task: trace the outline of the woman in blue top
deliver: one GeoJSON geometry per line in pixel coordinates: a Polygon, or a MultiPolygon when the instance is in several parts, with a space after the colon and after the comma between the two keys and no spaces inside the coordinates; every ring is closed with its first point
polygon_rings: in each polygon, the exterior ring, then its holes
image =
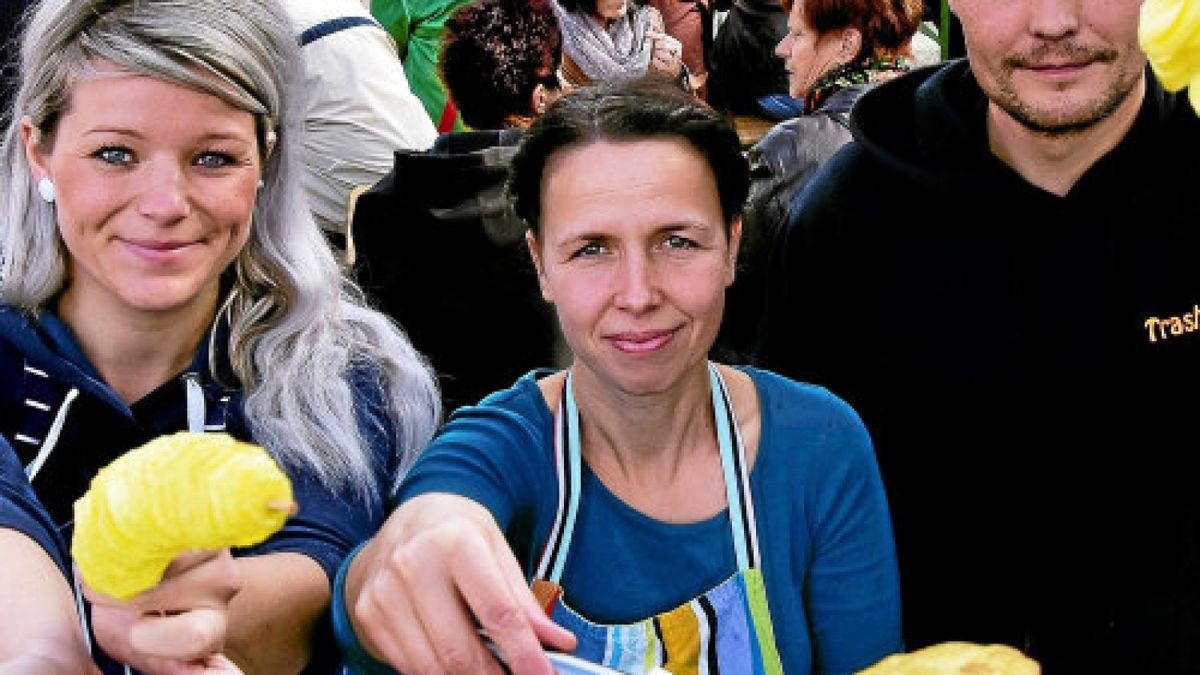
{"type": "Polygon", "coordinates": [[[667,83],[645,81],[582,90],[565,97],[531,127],[513,163],[511,184],[517,212],[530,226],[527,239],[545,298],[554,304],[575,360],[565,372],[535,372],[452,418],[402,484],[398,507],[380,532],[346,567],[334,601],[335,628],[353,661],[369,671],[371,655],[404,672],[501,672],[479,635],[485,634],[514,673],[549,672],[542,645],[635,674],[659,665],[672,672],[772,673],[853,672],[900,648],[897,577],[888,511],[869,439],[856,414],[827,391],[755,369],[726,367],[706,360],[722,316],[725,289],[733,278],[748,173],[733,129],[714,113],[667,83]]]}
{"type": "Polygon", "coordinates": [[[328,640],[315,639],[330,595],[332,577],[346,555],[380,525],[397,471],[433,435],[439,400],[430,372],[393,323],[365,306],[340,271],[304,200],[299,179],[302,93],[294,88],[298,48],[287,15],[276,0],[42,0],[29,18],[22,46],[20,86],[4,141],[0,202],[0,548],[0,672],[80,672],[98,665],[107,672],[128,672],[118,661],[150,673],[242,669],[247,672],[298,672],[328,640]],[[291,477],[299,511],[275,536],[249,550],[181,554],[160,585],[124,604],[94,596],[95,604],[85,603],[65,553],[72,529],[72,505],[102,465],[156,436],[182,430],[223,432],[264,445],[291,477]]]}

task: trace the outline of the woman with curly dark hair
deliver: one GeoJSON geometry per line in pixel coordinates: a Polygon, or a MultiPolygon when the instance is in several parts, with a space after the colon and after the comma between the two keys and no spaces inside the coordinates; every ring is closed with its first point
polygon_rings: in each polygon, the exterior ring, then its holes
{"type": "Polygon", "coordinates": [[[562,57],[562,36],[549,0],[502,0],[467,4],[456,11],[447,22],[440,60],[443,83],[467,124],[476,129],[500,129],[510,127],[525,127],[559,95],[561,88],[557,73],[562,57]]]}

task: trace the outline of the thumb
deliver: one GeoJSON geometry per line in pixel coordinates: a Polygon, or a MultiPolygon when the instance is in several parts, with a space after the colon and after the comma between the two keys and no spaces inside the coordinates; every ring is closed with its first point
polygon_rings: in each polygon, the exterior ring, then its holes
{"type": "Polygon", "coordinates": [[[196,608],[182,613],[161,615],[147,614],[140,617],[131,628],[130,643],[137,652],[147,655],[187,661],[204,659],[221,651],[226,637],[227,617],[223,611],[207,608],[196,608]]]}

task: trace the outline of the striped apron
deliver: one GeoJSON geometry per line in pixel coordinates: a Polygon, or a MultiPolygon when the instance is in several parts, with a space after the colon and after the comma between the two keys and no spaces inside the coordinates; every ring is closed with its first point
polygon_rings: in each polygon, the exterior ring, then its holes
{"type": "Polygon", "coordinates": [[[754,513],[742,440],[724,382],[716,367],[710,363],[709,369],[717,435],[725,481],[729,513],[738,570],[718,586],[672,610],[626,625],[600,625],[588,620],[563,603],[560,581],[569,551],[578,508],[581,479],[579,417],[572,391],[572,380],[569,372],[555,418],[555,446],[559,486],[558,511],[533,583],[534,593],[553,621],[573,632],[578,639],[577,657],[630,674],[645,673],[659,667],[675,675],[726,674],[766,675],[782,673],[763,582],[754,513]]]}

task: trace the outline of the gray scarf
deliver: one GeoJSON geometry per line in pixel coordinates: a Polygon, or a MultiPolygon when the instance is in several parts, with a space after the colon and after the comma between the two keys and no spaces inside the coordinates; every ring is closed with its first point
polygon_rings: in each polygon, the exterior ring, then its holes
{"type": "Polygon", "coordinates": [[[646,37],[646,31],[651,25],[653,11],[648,7],[636,6],[631,2],[624,16],[612,24],[607,30],[593,17],[581,12],[574,12],[564,9],[557,0],[552,0],[552,5],[557,15],[563,36],[563,50],[592,81],[599,82],[640,77],[647,73],[651,56],[652,44],[646,37]]]}

